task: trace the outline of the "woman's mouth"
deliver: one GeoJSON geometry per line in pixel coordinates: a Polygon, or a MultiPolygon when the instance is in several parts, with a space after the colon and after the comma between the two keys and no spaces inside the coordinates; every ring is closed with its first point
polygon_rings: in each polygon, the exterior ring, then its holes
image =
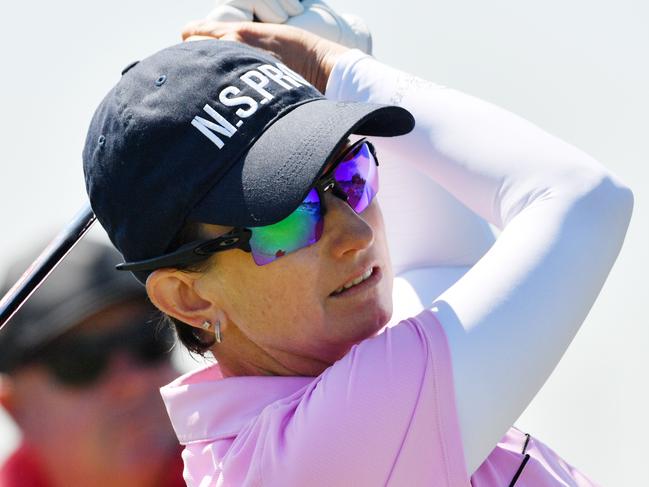
{"type": "Polygon", "coordinates": [[[364,288],[374,282],[379,276],[378,267],[368,267],[361,275],[357,277],[350,280],[334,291],[331,295],[333,297],[349,293],[353,290],[364,288]]]}

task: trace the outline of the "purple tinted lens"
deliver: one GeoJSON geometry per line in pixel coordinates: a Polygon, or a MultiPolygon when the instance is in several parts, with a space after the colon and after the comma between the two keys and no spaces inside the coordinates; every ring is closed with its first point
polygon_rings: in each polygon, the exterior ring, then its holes
{"type": "Polygon", "coordinates": [[[374,157],[367,143],[363,143],[352,153],[342,161],[339,164],[334,171],[334,178],[345,192],[348,197],[348,204],[353,208],[355,212],[360,213],[368,207],[378,190],[378,173],[374,157]]]}
{"type": "Polygon", "coordinates": [[[306,198],[297,209],[284,219],[272,225],[252,228],[252,235],[250,241],[250,245],[254,261],[259,265],[267,264],[286,254],[315,243],[321,237],[323,223],[320,199],[316,189],[311,189],[306,198]]]}

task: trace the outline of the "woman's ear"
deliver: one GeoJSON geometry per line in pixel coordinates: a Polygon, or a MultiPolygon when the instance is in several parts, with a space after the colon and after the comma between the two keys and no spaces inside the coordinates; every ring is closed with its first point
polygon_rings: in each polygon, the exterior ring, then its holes
{"type": "Polygon", "coordinates": [[[217,311],[217,307],[215,302],[199,294],[194,285],[196,278],[193,274],[175,269],[158,269],[148,276],[146,287],[149,298],[155,306],[166,314],[195,327],[200,328],[206,320],[210,321],[217,311]]]}

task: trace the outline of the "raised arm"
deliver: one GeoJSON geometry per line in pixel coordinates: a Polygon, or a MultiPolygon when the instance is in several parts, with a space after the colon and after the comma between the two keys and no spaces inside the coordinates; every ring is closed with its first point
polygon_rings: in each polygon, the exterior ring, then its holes
{"type": "Polygon", "coordinates": [[[633,200],[631,191],[591,157],[514,114],[455,90],[441,87],[388,67],[357,51],[342,55],[329,78],[328,93],[338,99],[402,104],[415,115],[417,126],[412,134],[383,142],[384,151],[408,159],[480,216],[503,230],[497,242],[471,270],[436,301],[431,309],[446,331],[452,358],[459,419],[469,473],[479,466],[509,426],[513,424],[549,376],[579,328],[597,296],[620,249],[630,218],[633,200]]]}
{"type": "MultiPolygon", "coordinates": [[[[422,310],[422,302],[428,305],[482,256],[495,240],[493,233],[485,221],[469,210],[432,179],[426,177],[399,154],[394,155],[382,150],[383,138],[375,138],[373,142],[381,155],[381,188],[379,199],[386,226],[392,264],[397,278],[394,320],[399,320],[412,315],[404,313],[422,310]],[[403,285],[416,293],[416,308],[405,306],[403,285]],[[420,225],[421,215],[427,215],[435,225],[420,225]],[[435,232],[435,228],[443,228],[444,232],[435,232]]],[[[215,21],[232,22],[256,19],[263,23],[284,23],[298,27],[348,47],[355,47],[368,52],[371,44],[369,30],[362,20],[348,14],[339,14],[321,0],[311,0],[301,3],[297,0],[270,1],[262,0],[218,0],[217,5],[207,18],[215,21]]]]}

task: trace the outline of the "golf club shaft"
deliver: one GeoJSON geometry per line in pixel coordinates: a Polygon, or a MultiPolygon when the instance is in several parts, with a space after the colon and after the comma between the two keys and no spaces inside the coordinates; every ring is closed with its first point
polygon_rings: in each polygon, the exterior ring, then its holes
{"type": "Polygon", "coordinates": [[[87,203],[73,219],[48,245],[0,301],[0,331],[32,294],[45,280],[48,276],[87,232],[94,222],[96,218],[89,204],[87,203]]]}

